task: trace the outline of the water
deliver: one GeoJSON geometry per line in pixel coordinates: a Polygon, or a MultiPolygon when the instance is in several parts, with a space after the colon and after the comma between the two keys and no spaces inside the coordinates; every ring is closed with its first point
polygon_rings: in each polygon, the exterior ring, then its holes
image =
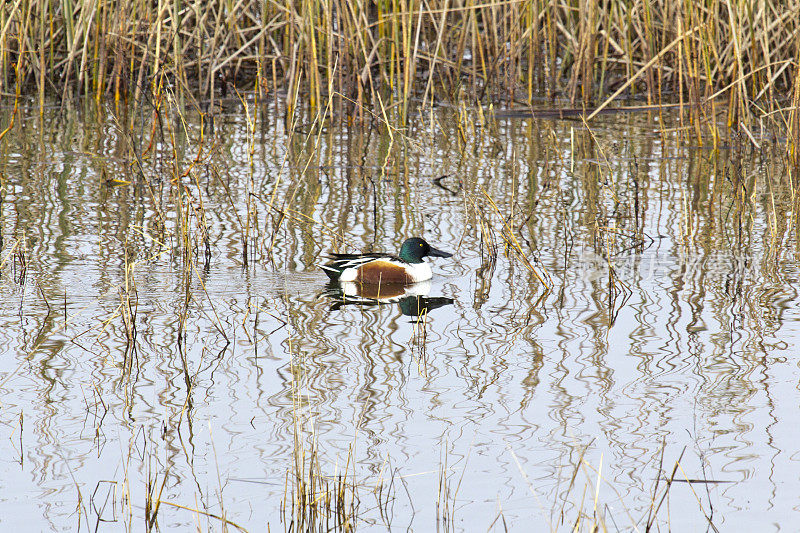
{"type": "Polygon", "coordinates": [[[318,468],[325,474],[348,472],[358,483],[358,529],[432,531],[446,506],[451,518],[437,525],[458,530],[569,530],[581,516],[585,530],[596,517],[610,530],[643,529],[673,470],[675,481],[655,516],[660,529],[689,530],[798,529],[798,426],[798,276],[793,195],[775,145],[765,140],[763,152],[734,147],[715,152],[680,138],[673,116],[660,123],[647,114],[603,116],[589,133],[578,120],[478,120],[478,113],[441,109],[404,132],[377,127],[338,127],[339,116],[319,130],[312,114],[299,114],[295,133],[288,135],[280,105],[268,104],[252,129],[241,106],[228,101],[200,142],[200,117],[187,112],[184,127],[172,108],[154,131],[151,110],[135,116],[78,107],[25,112],[2,144],[2,267],[0,277],[0,524],[4,530],[143,530],[146,526],[148,491],[161,497],[156,519],[161,530],[224,529],[220,516],[251,531],[279,531],[295,451],[318,446],[318,468]],[[408,236],[420,235],[455,257],[431,260],[435,278],[403,303],[360,304],[332,289],[317,265],[326,251],[394,250],[408,236]],[[374,488],[382,482],[389,501],[379,505],[374,488]],[[419,294],[428,310],[419,316],[419,294]]]}

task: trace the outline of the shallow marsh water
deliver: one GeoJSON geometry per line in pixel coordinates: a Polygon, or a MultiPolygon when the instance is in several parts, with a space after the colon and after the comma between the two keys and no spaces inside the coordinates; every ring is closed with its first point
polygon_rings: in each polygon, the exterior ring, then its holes
{"type": "MultiPolygon", "coordinates": [[[[221,516],[252,531],[279,531],[296,436],[306,449],[317,442],[320,469],[332,475],[347,467],[359,484],[359,529],[429,531],[437,526],[437,501],[449,502],[454,530],[567,530],[583,513],[601,518],[609,530],[644,529],[657,476],[680,466],[655,524],[678,531],[712,529],[705,515],[721,530],[797,530],[800,475],[798,266],[791,187],[769,141],[762,151],[698,148],[679,136],[672,118],[640,114],[603,116],[589,133],[578,120],[480,120],[476,110],[440,110],[406,131],[315,124],[313,115],[299,115],[295,131],[288,135],[279,106],[267,105],[251,129],[242,106],[229,101],[201,142],[199,117],[164,115],[152,139],[148,115],[112,118],[111,108],[26,111],[2,145],[0,318],[0,528],[6,530],[143,530],[149,481],[164,501],[221,516]],[[437,300],[422,320],[398,304],[358,305],[329,296],[326,276],[315,266],[326,251],[394,250],[410,235],[421,235],[455,257],[433,260],[434,279],[421,293],[437,300]],[[382,479],[390,504],[382,517],[373,489],[382,479]],[[199,152],[202,160],[184,176],[199,152]]],[[[223,529],[216,518],[164,503],[157,511],[161,530],[223,529]]]]}

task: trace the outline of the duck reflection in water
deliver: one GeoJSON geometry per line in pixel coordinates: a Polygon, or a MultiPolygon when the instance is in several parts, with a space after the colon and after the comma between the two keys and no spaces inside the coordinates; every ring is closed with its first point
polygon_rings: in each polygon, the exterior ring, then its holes
{"type": "Polygon", "coordinates": [[[397,303],[403,315],[415,318],[425,315],[433,310],[453,303],[454,299],[446,297],[428,297],[431,287],[429,280],[417,283],[409,284],[394,283],[388,284],[365,284],[354,282],[330,282],[323,294],[335,302],[331,308],[336,311],[346,305],[371,306],[393,304],[397,303]]]}

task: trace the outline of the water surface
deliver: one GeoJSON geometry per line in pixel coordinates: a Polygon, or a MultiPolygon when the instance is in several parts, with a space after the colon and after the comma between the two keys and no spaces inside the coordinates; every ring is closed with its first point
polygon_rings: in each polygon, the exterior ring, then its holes
{"type": "Polygon", "coordinates": [[[290,132],[280,105],[267,104],[251,124],[240,104],[228,101],[202,137],[199,115],[167,112],[153,129],[152,110],[135,116],[78,106],[26,112],[1,146],[0,393],[0,524],[5,530],[143,530],[149,484],[162,494],[157,523],[162,530],[223,529],[220,520],[175,505],[221,516],[251,531],[279,530],[295,451],[317,445],[320,470],[332,475],[346,468],[359,485],[359,529],[431,531],[437,524],[437,499],[449,502],[455,530],[569,530],[582,513],[603,521],[609,530],[645,529],[659,472],[676,478],[655,522],[678,531],[751,528],[798,529],[799,373],[795,346],[800,340],[794,198],[776,146],[767,140],[761,152],[736,146],[712,151],[680,135],[679,123],[643,114],[602,116],[590,132],[575,120],[479,119],[478,113],[442,109],[404,130],[340,125],[340,115],[319,125],[312,113],[299,113],[290,132]],[[434,280],[420,293],[435,302],[421,318],[407,304],[361,305],[333,296],[318,262],[327,251],[396,250],[405,237],[420,235],[455,257],[432,260],[434,280]],[[391,493],[388,517],[378,512],[374,486],[391,493]]]}

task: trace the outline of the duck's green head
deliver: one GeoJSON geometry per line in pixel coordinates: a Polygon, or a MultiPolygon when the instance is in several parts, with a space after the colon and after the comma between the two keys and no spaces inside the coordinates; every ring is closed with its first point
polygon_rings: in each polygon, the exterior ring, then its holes
{"type": "Polygon", "coordinates": [[[421,263],[423,257],[430,256],[447,258],[452,256],[452,254],[437,249],[429,245],[424,239],[417,237],[413,237],[404,241],[401,247],[399,254],[400,259],[408,263],[421,263]]]}

